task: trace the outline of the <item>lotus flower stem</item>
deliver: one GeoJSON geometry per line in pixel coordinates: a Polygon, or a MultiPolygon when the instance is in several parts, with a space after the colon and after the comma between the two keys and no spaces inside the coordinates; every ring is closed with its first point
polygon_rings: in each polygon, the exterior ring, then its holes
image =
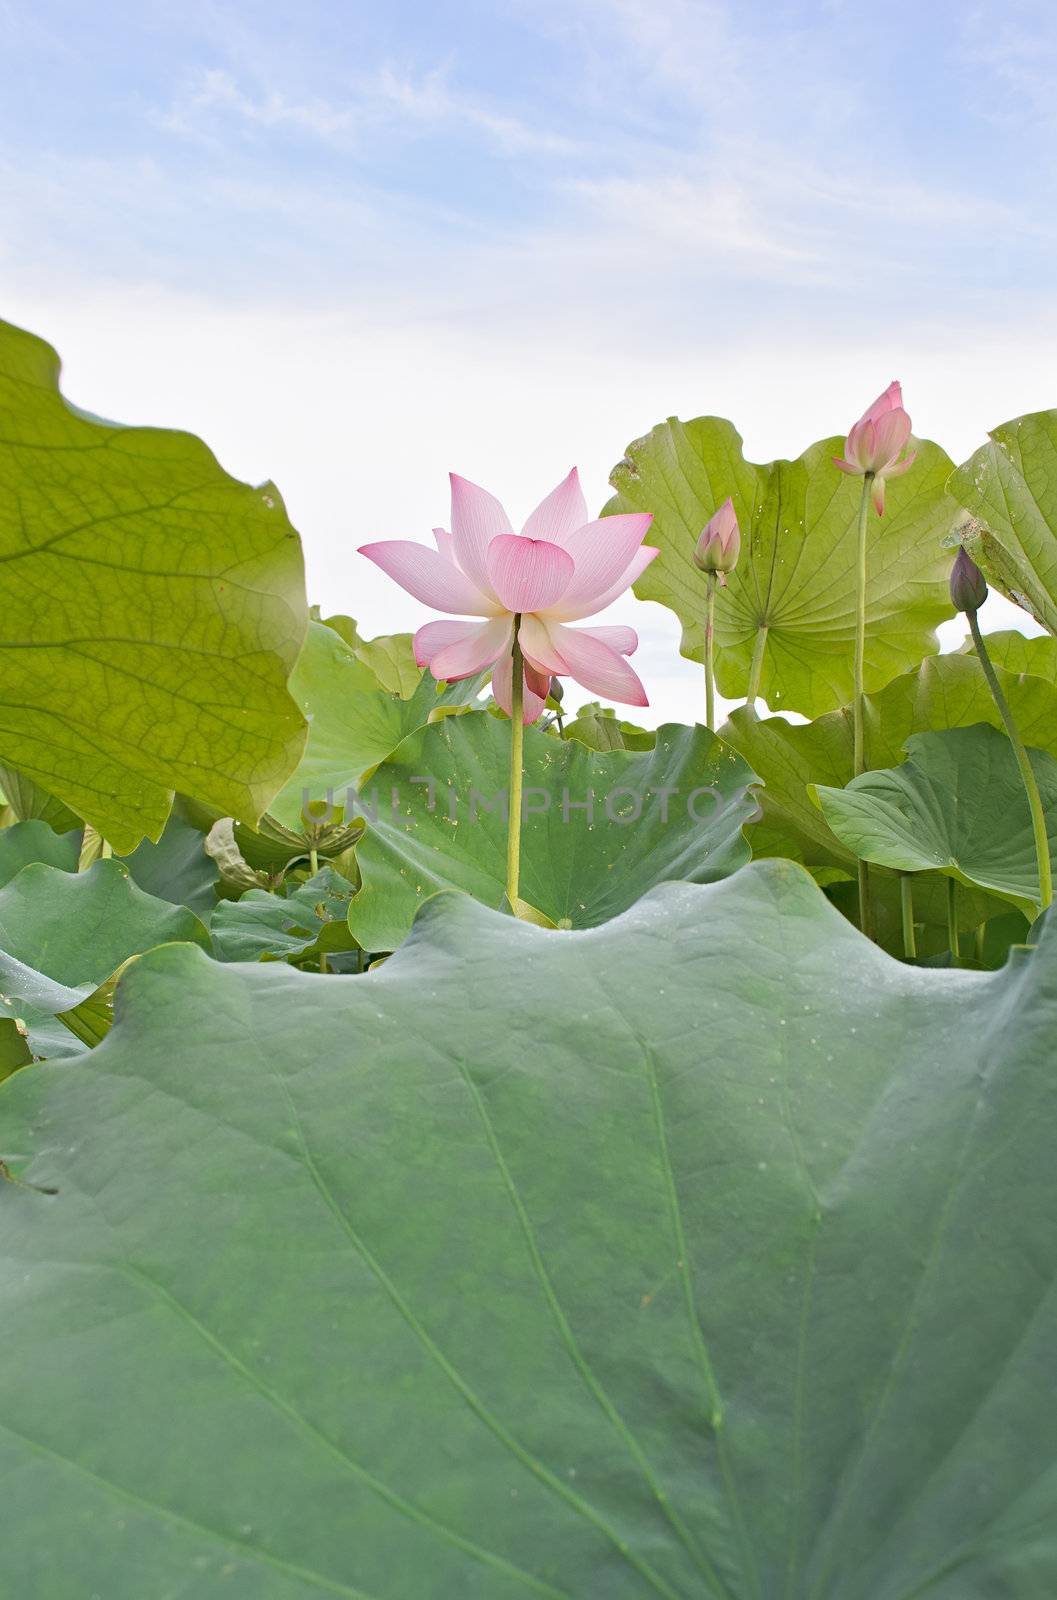
{"type": "Polygon", "coordinates": [[[511,698],[511,761],[508,806],[507,872],[506,893],[512,912],[516,917],[519,898],[520,845],[522,808],[524,722],[524,664],[519,638],[521,614],[514,616],[511,698]]]}
{"type": "Polygon", "coordinates": [[[901,873],[900,878],[900,893],[904,955],[908,959],[916,958],[916,934],[914,918],[913,893],[913,882],[911,873],[901,873]]]}
{"type": "MultiPolygon", "coordinates": [[[[864,668],[866,625],[867,537],[868,520],[874,472],[866,472],[864,476],[858,521],[855,647],[853,669],[853,777],[865,772],[864,704],[864,668]]],[[[866,862],[860,859],[858,864],[859,918],[861,931],[870,937],[869,873],[866,862]]]]}
{"type": "Polygon", "coordinates": [[[1046,821],[1038,785],[1028,754],[1015,723],[1007,700],[999,682],[981,633],[976,610],[966,612],[978,658],[1015,753],[1027,796],[1032,822],[1039,880],[1039,906],[1040,914],[1053,903],[1052,867],[1046,821]]]}
{"type": "Polygon", "coordinates": [[[310,847],[309,858],[310,873],[313,877],[317,874],[319,869],[318,860],[318,853],[315,847],[310,847]]]}
{"type": "Polygon", "coordinates": [[[769,625],[763,622],[758,629],[753,652],[746,694],[746,706],[752,708],[759,696],[761,676],[769,625]]]}
{"type": "Polygon", "coordinates": [[[865,771],[864,708],[863,686],[866,624],[867,531],[873,473],[864,474],[858,526],[856,604],[856,628],[854,662],[853,707],[853,775],[858,776],[865,771]]]}
{"type": "Polygon", "coordinates": [[[715,599],[718,576],[714,571],[707,574],[706,618],[704,642],[704,656],[706,699],[706,724],[710,731],[715,731],[714,633],[715,599]]]}
{"type": "Polygon", "coordinates": [[[947,899],[948,927],[950,951],[953,958],[960,959],[960,945],[958,919],[958,884],[955,878],[947,878],[947,899]]]}

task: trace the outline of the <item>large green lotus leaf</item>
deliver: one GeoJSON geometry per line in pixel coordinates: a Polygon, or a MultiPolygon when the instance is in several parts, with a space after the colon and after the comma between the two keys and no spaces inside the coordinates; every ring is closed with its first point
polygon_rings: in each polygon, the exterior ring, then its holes
{"type": "Polygon", "coordinates": [[[26,865],[37,862],[71,873],[77,872],[80,844],[79,836],[72,833],[56,834],[44,821],[34,820],[16,823],[0,831],[0,887],[11,881],[26,865]]]}
{"type": "Polygon", "coordinates": [[[215,887],[218,877],[217,864],[205,853],[203,833],[175,812],[170,817],[158,842],[145,841],[130,855],[122,858],[132,880],[148,894],[186,907],[202,920],[207,921],[216,903],[215,887]]]}
{"type": "MultiPolygon", "coordinates": [[[[1039,910],[1038,867],[1028,801],[1013,747],[1006,735],[982,723],[972,727],[918,734],[906,741],[907,760],[895,768],[865,772],[843,788],[818,787],[816,793],[828,826],[857,858],[905,872],[935,870],[1008,899],[1029,917],[1039,910]]],[[[1057,761],[1045,751],[1028,750],[1046,816],[1052,852],[1057,855],[1057,761]]]]}
{"type": "MultiPolygon", "coordinates": [[[[37,1015],[68,1016],[98,991],[129,958],[168,940],[194,941],[210,949],[209,934],[192,912],[147,894],[133,883],[125,866],[111,859],[97,861],[86,873],[72,873],[39,863],[27,865],[0,890],[0,983],[8,1013],[26,1020],[35,1050],[39,1044],[32,1025],[37,1015]]],[[[94,1037],[108,1020],[108,996],[104,996],[92,1010],[91,1032],[94,1037]]]]}
{"type": "Polygon", "coordinates": [[[958,531],[963,542],[991,584],[1036,618],[1052,634],[1057,634],[1057,409],[1023,416],[990,430],[989,441],[951,476],[950,491],[971,514],[969,523],[958,531]]]}
{"type": "MultiPolygon", "coordinates": [[[[522,833],[520,897],[556,925],[590,927],[626,909],[651,887],[664,880],[712,881],[737,869],[751,856],[741,828],[757,814],[753,771],[705,727],[664,726],[653,750],[596,752],[575,740],[561,741],[530,727],[525,731],[525,816],[522,833]]],[[[405,938],[420,903],[439,889],[455,887],[496,908],[504,902],[507,840],[506,803],[510,758],[510,723],[481,712],[444,720],[411,736],[375,774],[360,798],[368,811],[368,829],[356,853],[363,886],[350,905],[349,926],[366,950],[392,950],[405,938]]]]}
{"type": "Polygon", "coordinates": [[[252,822],[260,816],[300,756],[305,728],[285,685],[301,644],[306,620],[300,544],[273,485],[252,488],[229,477],[203,443],[188,434],[105,423],[70,406],[58,392],[59,361],[49,345],[5,323],[0,324],[0,760],[21,771],[98,828],[119,852],[133,849],[144,835],[159,837],[175,788],[252,822]]]}
{"type": "MultiPolygon", "coordinates": [[[[1015,630],[1000,630],[985,636],[985,643],[992,662],[1010,672],[1044,677],[1052,682],[1057,681],[1057,639],[1047,635],[1028,637],[1015,630]]],[[[965,652],[975,654],[972,641],[968,640],[963,648],[965,652]]]]}
{"type": "Polygon", "coordinates": [[[413,634],[401,634],[379,637],[370,641],[360,641],[356,647],[358,658],[372,669],[384,689],[408,700],[422,686],[423,672],[415,660],[413,646],[413,634]]]}
{"type": "Polygon", "coordinates": [[[356,948],[346,921],[353,885],[333,869],[325,866],[318,874],[283,895],[253,888],[234,901],[222,900],[213,911],[210,927],[215,953],[222,961],[245,961],[291,959],[356,948]]]}
{"type": "MultiPolygon", "coordinates": [[[[764,782],[760,797],[763,819],[749,834],[755,855],[789,855],[811,866],[838,866],[855,873],[855,856],[836,839],[808,790],[809,784],[843,787],[853,778],[851,709],[846,707],[808,724],[794,725],[781,718],[757,719],[749,710],[737,709],[722,730],[724,739],[742,754],[764,782]]],[[[903,675],[867,699],[865,712],[867,753],[872,768],[898,765],[910,735],[938,729],[966,727],[983,722],[999,728],[1002,722],[978,662],[972,655],[952,654],[926,660],[917,672],[903,675]]],[[[1057,686],[1033,675],[1018,676],[998,668],[998,675],[1025,742],[1057,757],[1057,686]]]]}
{"type": "Polygon", "coordinates": [[[448,894],[427,906],[406,949],[369,977],[322,978],[281,966],[225,966],[178,945],[150,952],[121,979],[117,1027],[87,1059],[16,1073],[0,1091],[0,1151],[14,1176],[59,1193],[5,1188],[0,1444],[5,1519],[4,1580],[13,1596],[181,1596],[191,1600],[409,1600],[659,1600],[1038,1600],[1057,1591],[1055,1300],[1057,929],[998,975],[902,968],[858,935],[796,866],[759,862],[716,886],[666,885],[620,919],[588,932],[544,932],[448,894]]]}
{"type": "MultiPolygon", "coordinates": [[[[837,471],[831,458],[843,454],[843,438],[820,441],[795,460],[757,466],[743,459],[741,438],[729,422],[708,416],[684,423],[673,417],[633,444],[610,476],[616,492],[605,512],[653,511],[649,541],[661,551],[634,586],[636,595],[672,608],[683,626],[682,655],[702,661],[707,583],[691,560],[696,540],[707,520],[729,494],[742,530],[741,557],[716,603],[717,683],[726,698],[745,697],[758,631],[767,629],[759,691],[769,706],[816,716],[850,701],[853,685],[858,510],[862,484],[837,471]]],[[[935,626],[951,613],[948,584],[951,555],[940,547],[957,510],[943,490],[952,465],[940,447],[924,441],[912,471],[888,484],[885,518],[870,513],[865,685],[873,691],[938,649],[935,626]]]]}
{"type": "Polygon", "coordinates": [[[567,739],[577,739],[589,748],[599,751],[653,749],[656,742],[656,731],[642,728],[625,720],[610,707],[594,702],[579,707],[574,718],[565,721],[561,736],[567,739]]]}
{"type": "MultiPolygon", "coordinates": [[[[340,812],[345,809],[348,790],[355,790],[364,777],[389,756],[409,733],[425,724],[431,715],[463,706],[475,697],[482,680],[476,679],[439,686],[428,673],[416,672],[416,689],[407,697],[385,688],[368,660],[323,622],[312,622],[289,686],[309,722],[308,742],[300,764],[270,808],[270,815],[286,828],[301,829],[305,802],[328,801],[340,812]]],[[[382,648],[392,642],[384,639],[370,642],[382,652],[379,661],[396,672],[401,660],[398,651],[391,663],[382,648]]]]}

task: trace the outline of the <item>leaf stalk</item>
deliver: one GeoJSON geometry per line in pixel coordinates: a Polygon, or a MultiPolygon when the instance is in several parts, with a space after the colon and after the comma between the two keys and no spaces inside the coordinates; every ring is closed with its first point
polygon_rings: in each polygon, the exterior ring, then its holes
{"type": "Polygon", "coordinates": [[[900,877],[900,894],[904,956],[908,959],[913,959],[917,956],[913,898],[913,881],[911,873],[902,873],[900,877]]]}
{"type": "Polygon", "coordinates": [[[1053,903],[1052,864],[1045,815],[1037,781],[1026,748],[1017,728],[1008,702],[1000,684],[979,626],[977,610],[966,612],[976,652],[992,695],[1014,750],[1026,793],[1031,817],[1039,880],[1039,914],[1043,912],[1053,903]]]}

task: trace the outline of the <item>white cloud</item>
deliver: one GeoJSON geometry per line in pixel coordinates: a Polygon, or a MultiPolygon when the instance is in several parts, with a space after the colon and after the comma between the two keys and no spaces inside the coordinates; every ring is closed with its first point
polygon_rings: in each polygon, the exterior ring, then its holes
{"type": "Polygon", "coordinates": [[[962,59],[971,71],[974,110],[987,121],[1012,128],[1032,127],[1053,133],[1057,126],[1057,18],[1050,0],[1007,0],[1000,10],[991,5],[970,6],[961,19],[960,44],[962,59]]]}
{"type": "Polygon", "coordinates": [[[361,135],[383,131],[394,137],[415,137],[445,129],[478,134],[501,155],[573,156],[581,147],[577,141],[546,127],[535,125],[455,87],[449,64],[417,75],[385,65],[353,79],[340,101],[320,96],[301,97],[273,86],[250,92],[228,71],[215,67],[201,71],[167,109],[153,113],[154,121],[169,132],[214,142],[219,139],[226,119],[234,119],[259,130],[293,129],[344,149],[354,148],[361,135]]]}
{"type": "Polygon", "coordinates": [[[271,90],[255,97],[242,89],[228,72],[217,68],[203,70],[194,86],[166,111],[158,114],[156,120],[171,132],[200,135],[206,113],[227,112],[263,128],[290,126],[301,129],[327,140],[347,135],[356,123],[351,108],[334,106],[322,99],[296,100],[279,91],[271,90]]]}

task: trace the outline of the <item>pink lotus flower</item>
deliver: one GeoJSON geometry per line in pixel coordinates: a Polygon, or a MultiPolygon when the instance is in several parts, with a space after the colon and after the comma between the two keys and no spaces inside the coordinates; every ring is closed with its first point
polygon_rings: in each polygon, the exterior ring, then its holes
{"type": "Polygon", "coordinates": [[[726,586],[726,574],[735,568],[740,552],[740,531],[732,500],[729,496],[708,521],[698,539],[693,555],[694,564],[703,572],[719,574],[719,586],[726,586]]]}
{"type": "Polygon", "coordinates": [[[835,466],[851,475],[874,474],[872,496],[877,515],[884,515],[885,478],[901,475],[909,469],[916,457],[916,451],[911,451],[903,460],[899,458],[911,435],[911,419],[903,408],[900,383],[894,381],[854,425],[847,438],[844,458],[833,458],[835,466]]]}
{"type": "Polygon", "coordinates": [[[451,532],[434,528],[437,550],[406,540],[375,542],[359,549],[417,599],[439,610],[486,619],[482,621],[434,621],[421,627],[414,637],[415,660],[441,682],[459,680],[492,668],[493,697],[511,715],[514,619],[520,615],[519,640],[524,660],[524,723],[534,722],[542,711],[553,675],[569,675],[592,693],[632,705],[648,705],[643,685],[625,659],[639,644],[634,629],[623,626],[571,628],[567,624],[598,613],[625,591],[659,552],[641,543],[653,517],[649,513],[615,515],[590,522],[576,469],[532,512],[520,534],[515,534],[501,504],[483,489],[452,473],[451,532]]]}

